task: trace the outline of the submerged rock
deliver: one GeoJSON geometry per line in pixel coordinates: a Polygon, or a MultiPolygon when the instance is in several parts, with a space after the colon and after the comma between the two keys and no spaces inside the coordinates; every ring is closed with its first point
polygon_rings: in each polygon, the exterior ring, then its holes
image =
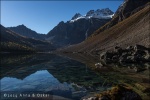
{"type": "Polygon", "coordinates": [[[87,97],[89,98],[85,98],[82,100],[142,100],[140,96],[129,88],[125,86],[121,85],[117,85],[119,86],[112,87],[111,90],[108,90],[95,95],[96,96],[87,97]]]}
{"type": "Polygon", "coordinates": [[[90,97],[86,99],[82,99],[85,100],[99,100],[95,98],[97,97],[90,97]]]}

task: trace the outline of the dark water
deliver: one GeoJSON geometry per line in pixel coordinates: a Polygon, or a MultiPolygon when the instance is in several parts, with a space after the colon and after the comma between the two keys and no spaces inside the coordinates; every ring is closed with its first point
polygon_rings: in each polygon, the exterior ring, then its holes
{"type": "Polygon", "coordinates": [[[51,97],[48,95],[62,97],[66,99],[79,100],[90,92],[101,91],[105,90],[111,87],[111,84],[106,82],[106,79],[103,78],[98,74],[95,71],[91,70],[89,66],[77,61],[73,60],[69,58],[52,54],[47,54],[25,55],[3,54],[1,58],[1,75],[0,79],[1,85],[0,91],[1,89],[1,99],[14,99],[18,98],[20,99],[33,98],[35,97],[32,97],[33,92],[37,97],[43,97],[39,95],[36,94],[41,93],[49,96],[46,97],[51,97]],[[25,95],[22,94],[27,94],[25,95]]]}

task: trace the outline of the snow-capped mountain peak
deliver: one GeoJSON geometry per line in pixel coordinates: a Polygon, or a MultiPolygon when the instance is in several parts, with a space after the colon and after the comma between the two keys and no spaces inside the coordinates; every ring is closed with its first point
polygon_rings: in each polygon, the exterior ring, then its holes
{"type": "Polygon", "coordinates": [[[77,21],[79,19],[85,18],[86,19],[95,18],[104,19],[108,19],[112,18],[113,14],[114,16],[114,12],[112,12],[109,8],[107,8],[103,9],[91,10],[86,13],[87,14],[83,16],[79,13],[76,13],[72,18],[70,21],[71,22],[77,21]]]}
{"type": "Polygon", "coordinates": [[[104,8],[106,9],[97,9],[96,11],[92,10],[91,10],[88,12],[87,12],[86,16],[106,16],[114,14],[109,8],[104,8]]]}
{"type": "Polygon", "coordinates": [[[83,16],[79,13],[76,13],[72,18],[71,20],[73,20],[77,18],[83,16]]]}

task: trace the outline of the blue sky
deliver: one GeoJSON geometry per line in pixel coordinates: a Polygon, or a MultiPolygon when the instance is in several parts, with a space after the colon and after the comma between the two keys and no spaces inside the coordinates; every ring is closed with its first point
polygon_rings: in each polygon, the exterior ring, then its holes
{"type": "Polygon", "coordinates": [[[109,8],[113,11],[115,12],[120,4],[124,1],[122,0],[98,0],[94,1],[1,1],[1,24],[6,27],[15,26],[23,24],[29,28],[39,33],[46,34],[57,25],[60,21],[64,21],[65,22],[71,19],[74,14],[76,13],[80,13],[83,15],[84,15],[90,10],[95,10],[105,8],[109,8]]]}

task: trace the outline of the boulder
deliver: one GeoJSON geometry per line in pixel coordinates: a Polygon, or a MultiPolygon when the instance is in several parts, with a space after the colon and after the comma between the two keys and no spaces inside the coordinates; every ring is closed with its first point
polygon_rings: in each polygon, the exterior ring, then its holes
{"type": "Polygon", "coordinates": [[[119,62],[121,63],[128,62],[129,58],[127,57],[132,56],[126,52],[124,52],[119,58],[119,62]]]}
{"type": "Polygon", "coordinates": [[[145,68],[149,70],[150,68],[150,63],[146,63],[144,64],[145,68]]]}
{"type": "Polygon", "coordinates": [[[133,56],[128,56],[126,60],[126,62],[131,63],[135,62],[135,57],[133,56]]]}
{"type": "Polygon", "coordinates": [[[146,58],[145,60],[144,55],[139,54],[135,54],[133,55],[136,62],[146,62],[146,58]]]}
{"type": "Polygon", "coordinates": [[[97,63],[95,64],[96,68],[100,68],[103,67],[103,64],[101,63],[97,63]]]}
{"type": "Polygon", "coordinates": [[[120,47],[116,46],[114,49],[114,52],[119,54],[119,55],[123,53],[123,49],[120,47]]]}
{"type": "Polygon", "coordinates": [[[134,49],[134,47],[132,46],[128,46],[126,49],[126,50],[131,51],[135,50],[134,49]]]}
{"type": "Polygon", "coordinates": [[[107,53],[108,52],[102,52],[100,55],[100,60],[103,60],[105,57],[107,53]]]}
{"type": "Polygon", "coordinates": [[[88,97],[90,98],[85,98],[82,100],[99,100],[95,98],[97,97],[88,97]]]}
{"type": "Polygon", "coordinates": [[[133,54],[141,55],[142,56],[146,55],[146,52],[143,50],[136,50],[133,54]]]}
{"type": "Polygon", "coordinates": [[[150,53],[147,51],[144,52],[147,54],[144,55],[144,59],[148,62],[150,62],[150,53]]]}
{"type": "Polygon", "coordinates": [[[114,55],[112,58],[112,62],[115,63],[117,63],[119,61],[120,55],[114,55]]]}
{"type": "Polygon", "coordinates": [[[140,67],[135,67],[132,69],[136,72],[140,72],[146,70],[146,68],[140,67]]]}
{"type": "Polygon", "coordinates": [[[128,56],[124,57],[126,56],[122,56],[119,58],[119,62],[122,63],[131,63],[135,62],[135,60],[133,56],[128,56]]]}
{"type": "Polygon", "coordinates": [[[113,56],[114,58],[115,59],[114,55],[115,56],[117,56],[117,54],[113,52],[103,52],[102,54],[101,52],[100,59],[101,60],[107,64],[109,63],[113,63],[114,61],[113,60],[113,56]]]}
{"type": "Polygon", "coordinates": [[[135,51],[140,50],[149,50],[147,48],[141,45],[135,45],[134,48],[135,51]]]}

